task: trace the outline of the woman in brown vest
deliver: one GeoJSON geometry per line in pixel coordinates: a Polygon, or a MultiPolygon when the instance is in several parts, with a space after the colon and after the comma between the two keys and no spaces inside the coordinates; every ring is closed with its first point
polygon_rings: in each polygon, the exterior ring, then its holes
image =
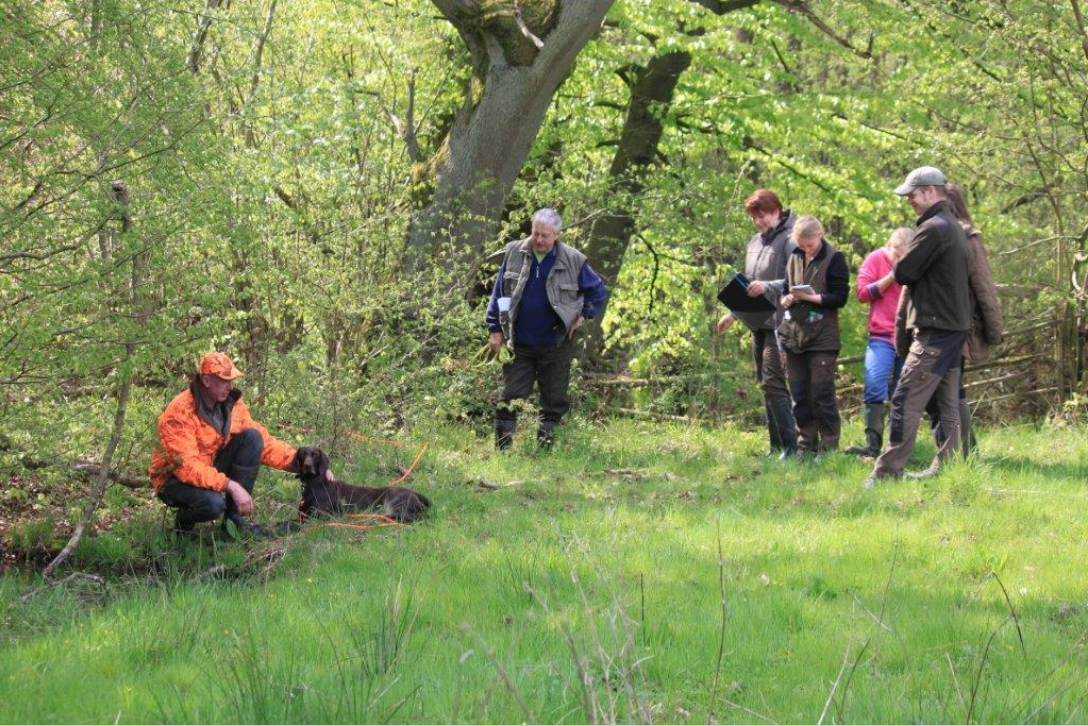
{"type": "Polygon", "coordinates": [[[787,311],[778,331],[780,341],[786,353],[787,375],[797,429],[799,454],[837,450],[841,427],[835,394],[835,375],[840,344],[838,310],[846,304],[849,296],[849,274],[844,255],[824,239],[824,228],[816,217],[803,216],[794,225],[792,236],[797,246],[787,262],[787,284],[790,292],[781,301],[787,311]]]}

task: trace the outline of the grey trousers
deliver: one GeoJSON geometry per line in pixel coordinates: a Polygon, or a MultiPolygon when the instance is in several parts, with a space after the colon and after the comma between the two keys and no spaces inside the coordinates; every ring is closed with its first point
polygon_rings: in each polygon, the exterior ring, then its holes
{"type": "Polygon", "coordinates": [[[769,438],[771,450],[792,452],[796,445],[795,425],[784,368],[784,353],[779,349],[775,332],[771,330],[759,330],[752,333],[752,343],[756,377],[763,391],[769,438]]]}
{"type": "Polygon", "coordinates": [[[902,475],[915,446],[918,427],[930,398],[936,393],[942,429],[946,434],[944,445],[938,450],[937,461],[943,461],[955,455],[961,445],[958,397],[961,372],[962,348],[966,334],[924,329],[916,331],[900,378],[892,398],[889,441],[888,447],[876,461],[873,476],[877,478],[898,477],[902,475]]]}

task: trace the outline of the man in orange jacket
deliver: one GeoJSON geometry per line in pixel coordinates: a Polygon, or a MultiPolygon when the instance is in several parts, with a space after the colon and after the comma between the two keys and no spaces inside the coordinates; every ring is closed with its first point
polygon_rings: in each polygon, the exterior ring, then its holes
{"type": "Polygon", "coordinates": [[[177,509],[174,531],[177,536],[191,539],[196,523],[218,519],[222,514],[224,529],[230,520],[243,534],[264,535],[263,530],[244,519],[253,512],[252,490],[262,463],[286,471],[295,471],[296,449],[271,436],[263,426],[253,420],[233,381],[243,375],[225,353],[211,352],[201,358],[196,375],[188,388],[173,399],[158,420],[159,445],[153,453],[149,472],[156,494],[167,505],[177,509]]]}

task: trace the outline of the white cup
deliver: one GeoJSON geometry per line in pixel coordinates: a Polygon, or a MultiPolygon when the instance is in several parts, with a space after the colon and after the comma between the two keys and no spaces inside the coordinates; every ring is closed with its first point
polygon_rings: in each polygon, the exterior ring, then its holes
{"type": "Polygon", "coordinates": [[[510,310],[511,302],[511,298],[507,297],[501,297],[497,299],[497,303],[499,312],[507,312],[510,310]]]}

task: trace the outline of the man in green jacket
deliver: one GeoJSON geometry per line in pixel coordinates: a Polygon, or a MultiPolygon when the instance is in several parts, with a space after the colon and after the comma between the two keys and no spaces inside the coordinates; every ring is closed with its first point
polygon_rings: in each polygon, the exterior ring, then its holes
{"type": "Polygon", "coordinates": [[[877,460],[873,472],[863,485],[869,489],[880,479],[901,477],[915,444],[918,426],[928,401],[936,390],[940,409],[941,427],[948,434],[938,454],[938,460],[943,461],[959,449],[961,441],[958,401],[963,346],[971,326],[967,244],[965,234],[947,199],[945,174],[933,167],[921,167],[911,172],[895,193],[905,197],[919,216],[914,236],[894,268],[895,280],[910,290],[910,301],[906,323],[913,339],[897,386],[892,398],[889,447],[877,460]]]}

